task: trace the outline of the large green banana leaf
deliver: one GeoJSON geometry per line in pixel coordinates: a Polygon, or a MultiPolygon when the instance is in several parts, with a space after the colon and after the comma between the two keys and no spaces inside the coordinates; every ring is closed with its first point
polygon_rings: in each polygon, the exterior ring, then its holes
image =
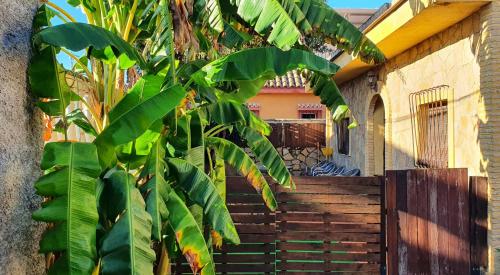
{"type": "Polygon", "coordinates": [[[141,179],[148,176],[152,177],[140,188],[145,197],[146,203],[146,211],[152,216],[152,235],[155,240],[160,241],[162,240],[162,223],[168,219],[168,210],[165,203],[168,199],[169,194],[171,190],[170,185],[165,180],[164,176],[166,164],[164,160],[166,152],[162,140],[158,140],[154,145],[148,158],[141,174],[141,179]]]}
{"type": "Polygon", "coordinates": [[[162,118],[177,106],[185,95],[184,89],[180,86],[176,85],[168,88],[153,96],[131,107],[123,113],[115,118],[115,120],[104,129],[94,142],[98,147],[100,162],[103,167],[111,167],[116,158],[114,147],[116,146],[130,142],[144,134],[154,123],[162,118]]]}
{"type": "Polygon", "coordinates": [[[220,125],[225,125],[234,124],[238,123],[243,124],[251,128],[256,130],[265,135],[269,135],[272,129],[268,123],[258,117],[245,106],[242,104],[234,101],[228,100],[219,100],[217,102],[203,106],[202,111],[207,112],[207,119],[216,123],[220,125]]]}
{"type": "MultiPolygon", "coordinates": [[[[79,100],[78,96],[72,92],[66,81],[66,70],[59,63],[56,58],[56,50],[52,46],[44,47],[37,45],[34,49],[34,53],[31,59],[28,73],[29,77],[30,91],[38,100],[36,104],[49,116],[63,116],[66,108],[72,100],[79,100]]],[[[42,5],[37,11],[33,22],[33,27],[36,32],[43,32],[45,28],[50,27],[50,19],[53,17],[53,13],[46,5],[42,5]]]]}
{"type": "Polygon", "coordinates": [[[126,69],[132,66],[136,62],[142,68],[146,68],[146,64],[141,55],[128,43],[115,34],[103,28],[83,23],[77,23],[72,22],[48,28],[41,31],[34,36],[34,41],[36,45],[47,44],[56,47],[63,47],[76,52],[92,47],[92,50],[103,51],[110,47],[115,56],[123,58],[123,54],[130,60],[135,62],[120,62],[120,64],[127,64],[127,66],[121,69],[126,69]]]}
{"type": "Polygon", "coordinates": [[[181,250],[191,267],[194,274],[209,275],[215,274],[214,266],[211,255],[208,249],[202,232],[196,221],[187,207],[185,203],[176,193],[172,188],[166,203],[169,213],[169,225],[173,228],[178,243],[181,250]]]}
{"type": "Polygon", "coordinates": [[[246,140],[247,144],[258,159],[268,170],[268,174],[277,182],[285,187],[295,188],[295,186],[290,173],[281,157],[270,141],[264,136],[258,132],[248,127],[237,125],[237,129],[240,136],[246,140]]]}
{"type": "Polygon", "coordinates": [[[217,155],[225,160],[228,164],[234,168],[243,176],[247,179],[259,194],[261,194],[268,208],[274,211],[276,209],[277,205],[274,195],[266,180],[256,165],[248,155],[239,147],[233,143],[227,140],[215,137],[210,137],[206,139],[207,146],[215,150],[217,155]]]}
{"type": "Polygon", "coordinates": [[[382,63],[385,59],[383,53],[377,48],[375,44],[368,39],[360,30],[330,7],[322,0],[300,0],[298,4],[310,25],[312,25],[313,29],[329,38],[330,43],[349,52],[350,54],[359,55],[362,60],[369,63],[382,63]]]}
{"type": "Polygon", "coordinates": [[[205,66],[199,71],[193,75],[193,79],[197,82],[209,86],[214,86],[229,82],[236,82],[240,88],[237,91],[226,95],[226,98],[232,99],[242,103],[246,102],[250,98],[254,96],[263,88],[266,81],[285,74],[289,71],[296,69],[304,69],[330,76],[334,74],[338,71],[339,67],[325,59],[317,56],[312,52],[296,49],[292,49],[286,52],[274,47],[268,47],[264,48],[256,48],[244,50],[226,56],[210,63],[205,66]]]}
{"type": "Polygon", "coordinates": [[[35,184],[36,191],[39,195],[52,198],[53,199],[43,204],[41,209],[32,214],[35,220],[54,223],[54,227],[47,230],[40,241],[40,253],[59,252],[62,254],[50,269],[48,274],[89,274],[93,271],[96,261],[96,228],[98,220],[96,201],[96,182],[101,170],[99,164],[95,145],[88,143],[57,142],[46,144],[41,163],[41,169],[51,171],[39,179],[35,184]]]}
{"type": "Polygon", "coordinates": [[[179,187],[188,194],[189,198],[199,205],[203,207],[205,216],[206,216],[212,228],[215,230],[227,240],[238,245],[240,241],[229,212],[223,200],[217,191],[214,184],[208,175],[205,174],[204,171],[187,161],[181,159],[169,158],[167,161],[170,175],[174,177],[179,187]]]}
{"type": "Polygon", "coordinates": [[[223,0],[238,8],[237,9],[237,14],[246,22],[252,26],[257,33],[267,36],[267,41],[272,44],[283,50],[289,50],[298,41],[301,36],[300,30],[298,28],[295,24],[298,18],[291,18],[291,17],[278,0],[263,0],[259,1],[251,0],[223,0]]]}
{"type": "MultiPolygon", "coordinates": [[[[163,81],[163,77],[155,75],[146,75],[139,79],[136,83],[112,110],[108,113],[110,123],[112,123],[118,118],[131,109],[161,92],[163,81]]],[[[136,139],[126,144],[118,146],[117,150],[117,155],[119,160],[124,163],[127,163],[130,169],[135,169],[142,165],[147,157],[153,145],[159,137],[162,126],[161,120],[157,120],[152,126],[136,139]]]]}
{"type": "Polygon", "coordinates": [[[338,121],[345,117],[349,110],[349,109],[339,89],[334,81],[330,78],[320,74],[316,74],[312,73],[308,78],[309,85],[313,91],[315,95],[320,97],[321,103],[328,107],[333,113],[333,117],[334,121],[338,121]]]}
{"type": "Polygon", "coordinates": [[[113,274],[120,275],[125,274],[138,275],[153,274],[153,262],[156,260],[155,253],[150,246],[150,241],[152,225],[152,221],[151,217],[145,210],[145,203],[139,191],[135,186],[135,177],[122,170],[114,170],[105,179],[105,184],[100,204],[104,209],[108,221],[113,222],[111,229],[107,233],[102,240],[100,248],[101,264],[101,270],[102,274],[113,274]]]}

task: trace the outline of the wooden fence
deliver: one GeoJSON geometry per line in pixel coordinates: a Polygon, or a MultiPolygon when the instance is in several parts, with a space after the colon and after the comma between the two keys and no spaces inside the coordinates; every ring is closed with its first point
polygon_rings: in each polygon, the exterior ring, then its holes
{"type": "Polygon", "coordinates": [[[302,148],[311,147],[324,146],[325,142],[325,131],[326,127],[325,120],[318,121],[300,120],[295,121],[268,121],[273,129],[269,139],[275,147],[283,147],[302,148]]]}
{"type": "Polygon", "coordinates": [[[480,270],[486,268],[487,262],[486,237],[487,225],[487,179],[478,177],[468,178],[467,169],[418,169],[401,171],[387,171],[387,220],[388,274],[479,274],[480,270]]]}
{"type": "MultiPolygon", "coordinates": [[[[217,273],[222,274],[287,274],[293,272],[297,274],[313,274],[337,272],[345,272],[378,273],[383,267],[385,246],[381,213],[384,190],[384,186],[379,178],[371,177],[324,177],[318,178],[296,177],[297,188],[294,192],[280,187],[273,186],[279,205],[278,211],[273,213],[265,208],[260,197],[242,177],[227,177],[227,202],[241,239],[241,245],[224,245],[221,250],[214,251],[217,273]]],[[[178,264],[173,268],[177,274],[190,273],[186,264],[178,264]]]]}

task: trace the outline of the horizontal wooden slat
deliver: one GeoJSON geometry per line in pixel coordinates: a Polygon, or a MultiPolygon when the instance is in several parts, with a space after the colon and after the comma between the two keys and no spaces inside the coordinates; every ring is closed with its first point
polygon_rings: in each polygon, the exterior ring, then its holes
{"type": "Polygon", "coordinates": [[[362,262],[379,263],[381,259],[380,254],[364,253],[323,253],[301,252],[279,252],[277,258],[279,260],[313,260],[336,261],[349,261],[362,262]]]}
{"type": "Polygon", "coordinates": [[[287,242],[276,242],[276,249],[281,250],[304,250],[335,251],[358,252],[380,252],[380,244],[362,243],[309,243],[287,242]]]}
{"type": "Polygon", "coordinates": [[[284,241],[301,240],[320,240],[341,241],[364,242],[370,242],[372,243],[380,241],[380,234],[354,233],[344,233],[322,232],[293,232],[288,231],[277,234],[277,239],[284,241]]]}
{"type": "Polygon", "coordinates": [[[368,195],[327,195],[319,194],[312,196],[308,194],[281,193],[276,196],[278,203],[285,202],[297,202],[320,203],[334,203],[357,204],[380,204],[380,196],[368,195]]]}
{"type": "Polygon", "coordinates": [[[278,204],[278,211],[295,211],[302,212],[333,213],[349,213],[372,214],[377,214],[381,212],[380,205],[376,205],[344,204],[322,204],[300,203],[285,203],[283,202],[278,204]]]}
{"type": "Polygon", "coordinates": [[[346,185],[371,185],[380,186],[380,183],[377,178],[373,177],[339,177],[336,176],[332,177],[294,177],[294,182],[295,180],[296,185],[305,185],[309,184],[322,185],[326,185],[333,186],[345,184],[346,185]]]}
{"type": "Polygon", "coordinates": [[[233,194],[227,194],[226,199],[229,204],[233,203],[246,204],[258,204],[262,203],[264,206],[264,201],[262,197],[258,195],[251,195],[233,194]]]}
{"type": "Polygon", "coordinates": [[[238,232],[240,239],[242,243],[274,243],[275,241],[275,232],[269,232],[266,234],[258,234],[260,235],[252,234],[247,234],[240,232],[238,232]]]}
{"type": "Polygon", "coordinates": [[[228,203],[228,210],[232,213],[261,213],[265,214],[266,213],[271,213],[271,211],[265,206],[263,202],[256,204],[242,204],[228,203]]]}
{"type": "Polygon", "coordinates": [[[274,223],[275,221],[275,216],[273,215],[256,215],[246,214],[242,215],[238,214],[232,214],[231,216],[234,223],[246,223],[253,224],[270,223],[274,223]]]}
{"type": "Polygon", "coordinates": [[[339,271],[363,271],[367,272],[369,271],[374,272],[379,271],[381,265],[377,264],[355,263],[303,263],[285,262],[277,263],[276,268],[279,270],[316,270],[339,271]]]}
{"type": "Polygon", "coordinates": [[[323,213],[319,214],[309,213],[277,213],[276,217],[278,221],[284,221],[289,222],[293,221],[310,222],[335,222],[340,223],[344,222],[353,223],[380,223],[380,214],[343,214],[323,213]]]}
{"type": "MultiPolygon", "coordinates": [[[[278,201],[278,210],[272,213],[265,205],[262,198],[243,177],[227,177],[227,205],[241,239],[241,245],[223,244],[222,249],[214,249],[214,257],[217,272],[236,274],[244,272],[263,274],[276,274],[275,268],[282,269],[278,274],[314,274],[338,272],[342,274],[372,274],[379,273],[381,257],[380,250],[381,212],[381,181],[373,177],[293,177],[298,189],[292,191],[275,184],[270,178],[266,177],[278,201]],[[325,262],[310,262],[316,260],[325,262]]],[[[191,273],[187,265],[181,267],[187,275],[191,273]]]]}
{"type": "Polygon", "coordinates": [[[279,231],[296,231],[319,232],[334,232],[357,233],[355,232],[364,233],[380,233],[380,224],[335,224],[313,223],[297,223],[287,222],[285,223],[278,223],[277,226],[279,231]]]}
{"type": "MultiPolygon", "coordinates": [[[[274,272],[275,268],[274,264],[242,264],[227,263],[223,264],[216,264],[216,271],[219,272],[274,272]]],[[[175,274],[193,274],[190,269],[188,265],[181,265],[183,266],[178,266],[174,268],[176,270],[175,274]]]]}
{"type": "Polygon", "coordinates": [[[380,186],[368,185],[334,184],[330,185],[318,184],[307,184],[303,185],[297,185],[295,190],[292,191],[286,188],[279,186],[276,187],[276,193],[293,193],[322,194],[364,194],[379,195],[381,190],[380,186]]]}
{"type": "Polygon", "coordinates": [[[253,253],[270,253],[275,252],[275,244],[270,243],[256,244],[245,244],[243,243],[239,245],[225,244],[224,243],[221,249],[215,249],[215,252],[224,252],[229,253],[234,252],[234,253],[238,252],[238,253],[242,252],[253,253]]]}
{"type": "Polygon", "coordinates": [[[304,270],[298,271],[294,270],[293,272],[287,271],[278,271],[272,274],[283,275],[291,275],[289,274],[296,275],[306,275],[325,274],[329,274],[348,275],[355,275],[374,274],[378,274],[378,272],[359,272],[355,271],[351,272],[343,271],[335,271],[334,273],[330,272],[320,271],[310,271],[304,270]]]}
{"type": "Polygon", "coordinates": [[[268,234],[276,231],[276,226],[273,224],[236,224],[236,228],[238,233],[242,233],[251,234],[249,233],[258,234],[268,234]]]}
{"type": "Polygon", "coordinates": [[[275,259],[275,255],[273,254],[243,254],[239,253],[241,254],[219,254],[214,255],[214,261],[217,263],[250,263],[248,262],[255,263],[274,263],[275,259]]]}

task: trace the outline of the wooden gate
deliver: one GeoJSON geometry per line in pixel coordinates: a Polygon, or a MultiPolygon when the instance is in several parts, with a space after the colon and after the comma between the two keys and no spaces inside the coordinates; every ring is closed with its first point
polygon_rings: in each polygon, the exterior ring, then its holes
{"type": "MultiPolygon", "coordinates": [[[[262,199],[242,177],[227,177],[227,202],[241,239],[241,245],[223,245],[222,249],[213,251],[216,269],[219,274],[316,274],[336,272],[345,272],[378,273],[383,268],[385,245],[381,213],[384,190],[383,180],[375,177],[295,177],[297,190],[293,191],[272,185],[279,204],[278,210],[274,213],[267,210],[263,204],[262,199]]],[[[173,267],[177,274],[189,273],[189,267],[180,263],[173,267]]]]}
{"type": "Polygon", "coordinates": [[[475,177],[469,178],[467,174],[467,169],[416,169],[418,170],[387,171],[387,220],[388,274],[474,274],[485,268],[487,263],[486,245],[487,183],[486,178],[475,177]]]}

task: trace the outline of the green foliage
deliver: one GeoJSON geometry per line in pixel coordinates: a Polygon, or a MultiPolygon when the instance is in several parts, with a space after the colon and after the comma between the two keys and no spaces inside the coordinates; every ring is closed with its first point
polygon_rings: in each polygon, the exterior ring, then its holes
{"type": "Polygon", "coordinates": [[[103,274],[153,274],[153,262],[156,260],[155,253],[150,247],[150,241],[152,226],[152,221],[151,217],[145,210],[145,203],[139,191],[135,186],[135,177],[122,170],[115,170],[106,178],[100,204],[102,208],[110,227],[100,244],[101,270],[103,274]]]}
{"type": "Polygon", "coordinates": [[[204,236],[195,219],[183,200],[172,190],[166,203],[169,210],[169,223],[175,233],[176,238],[180,248],[189,263],[194,274],[197,274],[201,269],[201,274],[211,275],[215,273],[214,265],[209,251],[206,244],[204,236]]]}
{"type": "Polygon", "coordinates": [[[44,176],[40,177],[35,184],[37,194],[46,197],[52,197],[52,200],[45,202],[40,209],[33,213],[33,219],[55,224],[45,232],[40,243],[40,252],[45,253],[53,252],[62,253],[49,271],[50,274],[90,274],[94,268],[97,255],[96,250],[96,229],[98,218],[96,202],[96,182],[100,172],[95,145],[84,143],[56,142],[46,144],[41,164],[41,168],[47,172],[44,176]]]}
{"type": "Polygon", "coordinates": [[[289,50],[294,45],[295,45],[301,36],[300,29],[296,26],[294,21],[278,0],[264,0],[260,1],[244,0],[230,0],[231,5],[237,7],[237,14],[246,22],[251,25],[256,32],[267,37],[267,41],[272,44],[283,50],[289,50]]]}
{"type": "Polygon", "coordinates": [[[293,180],[283,161],[266,136],[271,133],[271,127],[244,106],[247,100],[258,93],[266,81],[296,69],[307,73],[310,86],[323,103],[334,112],[335,120],[344,117],[349,110],[331,77],[338,71],[338,66],[316,55],[300,44],[303,38],[318,34],[326,40],[370,62],[383,61],[383,56],[369,40],[320,0],[210,0],[178,1],[159,0],[107,1],[68,0],[71,5],[80,7],[87,17],[88,24],[71,22],[52,27],[50,21],[56,15],[65,22],[73,19],[52,3],[41,5],[34,19],[33,56],[30,62],[29,77],[31,92],[41,109],[54,124],[53,130],[64,134],[64,141],[46,144],[41,166],[45,173],[35,185],[38,194],[47,198],[40,209],[33,214],[34,219],[53,224],[40,241],[40,251],[57,260],[48,266],[50,274],[166,274],[168,267],[166,259],[175,257],[180,251],[190,264],[193,273],[215,274],[211,243],[219,247],[225,241],[238,244],[240,240],[225,202],[226,190],[225,169],[226,163],[244,176],[272,211],[278,207],[273,193],[263,174],[251,158],[238,146],[220,137],[220,133],[237,130],[259,161],[278,184],[293,188],[293,180]],[[70,143],[69,125],[82,129],[93,143],[70,143]],[[57,54],[67,54],[75,64],[68,70],[57,62],[57,54]],[[72,111],[68,111],[71,101],[80,104],[72,111]],[[86,51],[85,55],[77,56],[79,51],[86,51]],[[67,80],[77,84],[69,86],[67,80]]]}
{"type": "Polygon", "coordinates": [[[240,173],[240,175],[244,176],[251,185],[255,188],[258,193],[262,195],[264,201],[270,210],[276,210],[277,204],[272,191],[259,169],[249,156],[239,147],[233,143],[224,139],[213,137],[209,137],[207,140],[207,146],[215,150],[216,154],[240,173]]]}
{"type": "Polygon", "coordinates": [[[170,172],[170,173],[175,179],[180,188],[188,195],[188,197],[199,205],[203,207],[205,213],[204,213],[213,229],[223,236],[224,238],[232,243],[239,244],[240,241],[234,225],[224,201],[218,193],[214,184],[208,175],[207,175],[199,168],[189,162],[184,160],[171,158],[167,160],[170,172]]]}
{"type": "Polygon", "coordinates": [[[122,58],[122,60],[127,61],[125,58],[132,62],[122,62],[122,69],[126,69],[132,66],[136,62],[141,67],[146,68],[145,62],[141,55],[131,45],[115,34],[102,28],[87,24],[70,22],[65,24],[47,28],[36,34],[33,39],[36,45],[47,44],[56,47],[63,47],[69,50],[77,52],[85,49],[89,49],[90,53],[100,58],[122,58]]]}
{"type": "Polygon", "coordinates": [[[103,131],[96,139],[94,143],[98,146],[99,157],[102,167],[109,168],[115,161],[114,145],[115,146],[127,143],[139,137],[155,123],[175,108],[185,95],[185,91],[179,86],[173,86],[149,98],[137,103],[133,102],[125,112],[116,117],[103,131]]]}
{"type": "Polygon", "coordinates": [[[198,83],[202,83],[208,86],[215,86],[227,82],[235,82],[239,89],[234,93],[225,95],[225,97],[242,103],[254,96],[263,88],[266,81],[285,74],[289,71],[296,69],[305,69],[325,75],[332,75],[337,72],[338,66],[310,52],[302,50],[294,49],[287,51],[283,51],[273,47],[256,48],[239,51],[221,58],[210,63],[205,66],[192,77],[198,83]]]}
{"type": "Polygon", "coordinates": [[[269,175],[277,182],[285,187],[294,188],[295,185],[289,172],[284,162],[279,154],[270,141],[264,136],[260,133],[251,128],[238,125],[237,129],[241,137],[243,137],[254,154],[259,160],[268,170],[269,175]]]}

